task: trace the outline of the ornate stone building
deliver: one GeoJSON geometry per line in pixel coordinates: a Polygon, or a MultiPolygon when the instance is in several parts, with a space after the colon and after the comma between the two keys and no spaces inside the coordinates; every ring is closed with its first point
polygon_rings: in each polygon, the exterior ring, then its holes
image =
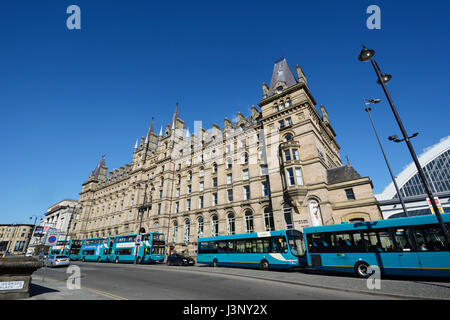
{"type": "Polygon", "coordinates": [[[82,186],[79,202],[79,213],[74,219],[73,236],[77,238],[97,237],[131,233],[157,231],[165,233],[171,247],[195,255],[197,237],[294,228],[301,230],[304,226],[340,223],[344,221],[376,220],[382,218],[368,177],[361,177],[351,166],[342,164],[339,153],[339,147],[325,107],[320,105],[320,114],[302,69],[297,65],[295,78],[285,59],[275,63],[270,85],[262,83],[263,98],[258,104],[259,108],[252,106],[250,116],[246,117],[239,112],[234,123],[225,117],[223,129],[215,124],[208,130],[203,129],[200,122],[196,122],[192,136],[185,128],[185,122],[178,117],[178,104],[171,123],[158,135],[154,133],[153,121],[146,135],[136,142],[131,163],[108,173],[104,157],[82,186]]]}

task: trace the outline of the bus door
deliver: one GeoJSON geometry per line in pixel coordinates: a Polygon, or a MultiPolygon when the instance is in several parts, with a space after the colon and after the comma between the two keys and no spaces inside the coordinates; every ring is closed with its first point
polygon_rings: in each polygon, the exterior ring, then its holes
{"type": "Polygon", "coordinates": [[[445,239],[440,227],[437,225],[432,226],[414,227],[414,233],[417,244],[417,252],[420,263],[423,269],[423,275],[435,276],[446,275],[450,275],[450,253],[446,248],[445,243],[445,239]]]}
{"type": "Polygon", "coordinates": [[[110,240],[109,242],[108,255],[111,255],[113,247],[114,242],[112,241],[114,240],[110,240]]]}
{"type": "Polygon", "coordinates": [[[405,227],[400,227],[398,228],[394,228],[393,231],[394,239],[397,251],[398,265],[396,266],[391,266],[385,265],[389,269],[385,271],[395,274],[411,275],[415,273],[420,273],[421,267],[418,254],[414,251],[415,249],[414,245],[412,242],[412,237],[410,237],[410,230],[405,227]]]}

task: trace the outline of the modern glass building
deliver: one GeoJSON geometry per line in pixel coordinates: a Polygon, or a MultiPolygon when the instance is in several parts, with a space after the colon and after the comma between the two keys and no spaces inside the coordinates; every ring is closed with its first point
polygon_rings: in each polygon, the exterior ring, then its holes
{"type": "MultiPolygon", "coordinates": [[[[450,212],[450,135],[440,140],[438,144],[426,149],[419,157],[419,161],[429,182],[433,195],[438,197],[444,212],[450,212]]],[[[397,177],[397,183],[407,208],[409,216],[431,214],[426,198],[426,193],[414,163],[410,163],[397,177]]],[[[381,194],[377,194],[376,197],[379,202],[384,219],[404,216],[404,214],[396,191],[392,181],[381,194]]]]}

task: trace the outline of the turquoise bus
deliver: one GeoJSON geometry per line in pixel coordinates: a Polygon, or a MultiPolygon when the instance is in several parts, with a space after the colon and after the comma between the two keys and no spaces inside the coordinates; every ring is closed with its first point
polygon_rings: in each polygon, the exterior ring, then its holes
{"type": "Polygon", "coordinates": [[[199,238],[197,248],[197,262],[201,264],[207,264],[215,267],[220,266],[230,266],[254,268],[259,268],[263,270],[276,269],[285,269],[298,267],[302,265],[302,258],[304,254],[303,237],[301,231],[291,229],[286,230],[259,232],[211,237],[199,238]]]}
{"type": "Polygon", "coordinates": [[[80,251],[80,257],[81,261],[85,262],[86,261],[105,262],[109,261],[109,253],[110,237],[104,238],[100,238],[84,239],[81,246],[80,251]]]}
{"type": "Polygon", "coordinates": [[[80,255],[82,243],[82,240],[69,240],[72,242],[70,243],[69,256],[70,260],[74,261],[75,260],[80,260],[80,255]]]}
{"type": "Polygon", "coordinates": [[[136,234],[128,235],[115,236],[110,246],[109,261],[117,263],[125,262],[126,263],[151,263],[164,261],[165,255],[165,245],[164,234],[160,233],[146,233],[140,235],[136,234]]]}
{"type": "Polygon", "coordinates": [[[71,242],[71,240],[58,240],[55,245],[52,246],[49,251],[49,254],[54,255],[68,255],[69,253],[71,242]]]}
{"type": "MultiPolygon", "coordinates": [[[[384,220],[312,227],[303,228],[308,266],[314,269],[353,273],[362,278],[367,278],[373,273],[368,270],[369,266],[378,267],[382,275],[421,276],[431,276],[450,277],[450,253],[446,247],[444,237],[435,215],[399,218],[384,220]]],[[[450,228],[450,214],[442,214],[443,221],[450,228]]]]}

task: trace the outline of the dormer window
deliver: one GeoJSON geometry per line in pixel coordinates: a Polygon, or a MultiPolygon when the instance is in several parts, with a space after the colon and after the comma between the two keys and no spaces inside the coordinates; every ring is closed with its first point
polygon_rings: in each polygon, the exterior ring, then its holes
{"type": "Polygon", "coordinates": [[[277,87],[276,90],[277,94],[284,92],[283,91],[283,87],[281,86],[277,87]]]}

